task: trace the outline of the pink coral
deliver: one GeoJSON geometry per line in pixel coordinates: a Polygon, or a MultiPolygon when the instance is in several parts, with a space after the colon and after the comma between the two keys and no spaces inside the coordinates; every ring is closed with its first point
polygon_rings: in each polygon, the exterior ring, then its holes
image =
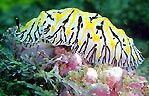
{"type": "Polygon", "coordinates": [[[70,67],[71,67],[72,70],[76,69],[78,66],[82,66],[82,60],[81,56],[76,53],[72,55],[69,60],[67,65],[70,67]]]}
{"type": "Polygon", "coordinates": [[[80,56],[76,53],[74,54],[69,55],[71,56],[63,55],[65,54],[61,55],[61,56],[58,60],[62,62],[62,64],[60,66],[60,74],[61,76],[66,75],[69,71],[74,70],[75,70],[80,66],[82,66],[82,60],[81,56],[80,56]]]}
{"type": "Polygon", "coordinates": [[[54,51],[55,55],[65,54],[67,51],[66,52],[65,48],[57,47],[55,47],[54,51]]]}
{"type": "Polygon", "coordinates": [[[86,74],[86,80],[88,84],[90,84],[95,83],[98,78],[98,76],[97,71],[93,68],[88,68],[88,70],[86,74]]]}
{"type": "Polygon", "coordinates": [[[67,55],[61,54],[61,56],[55,60],[62,62],[63,63],[68,63],[69,59],[67,55]]]}
{"type": "Polygon", "coordinates": [[[105,70],[107,79],[107,85],[108,85],[110,89],[114,89],[118,91],[118,89],[119,91],[122,86],[122,78],[123,70],[119,67],[114,67],[108,70],[105,70]]]}
{"type": "Polygon", "coordinates": [[[132,89],[136,89],[141,90],[142,87],[141,84],[133,82],[134,83],[132,83],[128,86],[132,89]]]}
{"type": "Polygon", "coordinates": [[[132,96],[143,96],[143,94],[139,91],[133,90],[129,92],[129,95],[132,96]]]}
{"type": "Polygon", "coordinates": [[[110,96],[119,96],[117,92],[113,89],[110,91],[110,96]]]}
{"type": "Polygon", "coordinates": [[[100,84],[92,84],[92,86],[90,87],[92,87],[89,91],[88,95],[91,96],[110,96],[110,92],[108,87],[106,85],[100,84]]]}
{"type": "Polygon", "coordinates": [[[147,81],[145,77],[139,76],[138,75],[137,81],[139,82],[142,87],[146,84],[147,84],[147,81]]]}

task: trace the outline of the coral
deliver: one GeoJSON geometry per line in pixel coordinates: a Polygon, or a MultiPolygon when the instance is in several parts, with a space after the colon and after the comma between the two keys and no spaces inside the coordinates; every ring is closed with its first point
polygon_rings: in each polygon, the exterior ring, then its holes
{"type": "Polygon", "coordinates": [[[99,84],[101,83],[97,84],[93,84],[91,85],[91,89],[89,89],[88,95],[91,96],[109,96],[110,95],[110,91],[108,87],[109,86],[107,86],[103,84],[99,84]]]}
{"type": "Polygon", "coordinates": [[[86,82],[90,84],[95,83],[98,78],[98,76],[97,71],[93,68],[88,68],[86,75],[86,82]]]}

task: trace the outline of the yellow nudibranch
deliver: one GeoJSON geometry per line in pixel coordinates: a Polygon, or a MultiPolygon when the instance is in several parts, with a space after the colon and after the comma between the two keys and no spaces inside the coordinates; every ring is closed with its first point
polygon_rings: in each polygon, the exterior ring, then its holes
{"type": "Polygon", "coordinates": [[[19,27],[19,32],[16,33],[16,37],[18,37],[21,42],[30,47],[41,42],[51,43],[51,44],[55,46],[62,45],[70,46],[72,51],[78,53],[82,54],[84,58],[86,58],[88,62],[95,63],[104,64],[108,64],[112,66],[118,66],[124,68],[128,70],[130,69],[135,70],[138,65],[142,63],[144,59],[142,56],[140,51],[135,47],[132,39],[128,37],[122,29],[117,28],[110,22],[108,18],[102,16],[96,13],[94,13],[84,12],[76,8],[65,8],[67,9],[56,10],[42,11],[38,17],[33,19],[26,23],[27,24],[23,27],[19,27]]]}

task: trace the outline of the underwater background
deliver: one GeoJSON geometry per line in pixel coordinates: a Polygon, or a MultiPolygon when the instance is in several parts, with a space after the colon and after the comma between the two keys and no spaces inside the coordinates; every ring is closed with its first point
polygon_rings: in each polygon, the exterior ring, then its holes
{"type": "MultiPolygon", "coordinates": [[[[65,90],[70,90],[74,89],[75,93],[79,93],[80,88],[76,87],[74,88],[72,82],[69,82],[66,80],[75,74],[79,74],[76,77],[70,79],[75,82],[74,78],[77,80],[80,76],[79,73],[75,72],[70,73],[69,76],[66,76],[65,80],[61,81],[62,78],[58,75],[49,70],[53,67],[47,67],[47,65],[41,65],[48,59],[44,58],[46,60],[41,63],[37,65],[32,64],[32,61],[28,60],[24,60],[28,63],[19,60],[17,51],[19,50],[18,46],[12,46],[12,49],[10,45],[12,39],[4,35],[7,29],[16,26],[15,19],[17,16],[20,20],[20,22],[23,26],[27,22],[33,18],[38,16],[41,11],[46,10],[68,8],[78,8],[84,11],[98,13],[107,18],[118,28],[124,29],[127,35],[134,39],[134,43],[139,50],[141,51],[143,56],[144,56],[145,60],[137,69],[136,75],[145,77],[149,82],[149,24],[149,0],[0,0],[0,57],[0,93],[2,96],[13,95],[23,95],[30,96],[34,95],[41,96],[53,96],[57,95],[66,96],[65,90]],[[58,89],[64,88],[62,91],[58,89]],[[70,86],[73,88],[68,88],[70,86]],[[60,83],[65,83],[63,84],[60,83]]],[[[135,80],[126,76],[126,82],[135,81],[135,80]]],[[[66,50],[62,49],[55,49],[60,53],[66,50]]],[[[88,91],[84,90],[83,92],[88,92],[92,93],[92,90],[88,91]]],[[[85,73],[80,72],[83,77],[85,73]]],[[[55,52],[56,56],[60,55],[55,52]]],[[[86,66],[82,67],[86,70],[86,66]]],[[[118,96],[113,93],[113,96],[118,96]]],[[[51,69],[55,71],[58,69],[51,69]]],[[[89,88],[85,86],[86,90],[89,88]]],[[[99,72],[99,68],[94,68],[97,69],[99,72]]],[[[27,58],[32,58],[31,56],[27,58]]],[[[37,59],[36,57],[32,59],[37,59]]],[[[104,81],[101,80],[103,84],[104,81]]],[[[122,95],[125,96],[125,93],[122,95]]],[[[100,76],[97,78],[101,78],[100,76]]],[[[85,80],[84,82],[81,84],[84,84],[85,80]]],[[[38,61],[35,62],[38,63],[38,61]]],[[[82,86],[84,85],[79,85],[82,86]]],[[[99,85],[102,86],[104,85],[99,85]]],[[[139,90],[141,89],[136,89],[139,90]]],[[[74,95],[69,95],[72,96],[74,95]]],[[[107,96],[109,95],[104,95],[107,96]]]]}

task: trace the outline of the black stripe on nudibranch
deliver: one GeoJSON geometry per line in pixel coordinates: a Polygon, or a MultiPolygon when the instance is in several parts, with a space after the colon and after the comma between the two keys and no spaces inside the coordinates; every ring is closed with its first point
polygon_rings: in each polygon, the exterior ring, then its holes
{"type": "MultiPolygon", "coordinates": [[[[28,38],[30,40],[27,42],[33,42],[34,37],[33,39],[31,36],[31,32],[35,24],[35,22],[33,22],[33,25],[32,23],[31,28],[27,34],[27,35],[23,41],[23,42],[27,41],[28,38]]],[[[23,39],[23,38],[24,37],[20,38],[23,39]]],[[[24,35],[24,34],[23,33],[23,35],[24,35]]]]}
{"type": "Polygon", "coordinates": [[[49,23],[46,28],[44,30],[44,34],[47,34],[50,30],[51,25],[49,23]]]}
{"type": "Polygon", "coordinates": [[[87,36],[87,40],[86,41],[84,51],[83,49],[82,53],[85,54],[89,41],[90,37],[90,33],[88,33],[87,36]]]}
{"type": "Polygon", "coordinates": [[[96,16],[90,17],[89,17],[91,24],[93,19],[97,19],[98,18],[98,14],[94,15],[96,16]]]}
{"type": "Polygon", "coordinates": [[[83,21],[81,16],[80,15],[78,19],[77,32],[76,37],[76,41],[78,41],[78,39],[80,28],[81,22],[83,21]]]}
{"type": "Polygon", "coordinates": [[[86,42],[85,40],[80,48],[81,49],[77,52],[81,53],[83,47],[85,46],[86,42]]]}
{"type": "Polygon", "coordinates": [[[97,30],[101,30],[102,28],[102,26],[98,26],[97,24],[96,28],[97,30]]]}
{"type": "Polygon", "coordinates": [[[71,30],[74,30],[75,27],[72,27],[71,30]]]}
{"type": "Polygon", "coordinates": [[[34,38],[33,39],[31,35],[32,34],[30,34],[33,29],[36,22],[33,22],[33,23],[29,32],[27,35],[27,37],[31,40],[32,43],[34,38]],[[30,37],[28,37],[28,36],[29,36],[30,37]]]}
{"type": "Polygon", "coordinates": [[[102,30],[102,26],[98,26],[97,24],[96,29],[97,29],[96,34],[98,34],[98,31],[101,30],[102,30]]]}
{"type": "Polygon", "coordinates": [[[119,41],[121,40],[117,37],[119,36],[115,34],[110,26],[109,25],[110,31],[111,31],[113,36],[116,37],[119,41]]]}
{"type": "MultiPolygon", "coordinates": [[[[101,49],[101,55],[102,53],[103,54],[105,45],[103,45],[101,49]]],[[[102,60],[101,60],[103,56],[103,55],[102,55],[98,58],[98,62],[101,61],[102,63],[102,60]]],[[[104,64],[103,62],[102,64],[104,64]]]]}
{"type": "Polygon", "coordinates": [[[125,42],[125,39],[123,37],[122,41],[125,42]]]}
{"type": "MultiPolygon", "coordinates": [[[[46,38],[48,39],[52,39],[54,36],[55,35],[61,30],[62,26],[61,26],[56,30],[57,31],[53,33],[55,34],[47,36],[46,38]]],[[[60,34],[60,36],[61,36],[61,35],[60,34]]]]}
{"type": "Polygon", "coordinates": [[[72,32],[72,33],[69,40],[69,44],[70,44],[72,39],[74,35],[74,32],[72,32]]]}
{"type": "Polygon", "coordinates": [[[106,36],[104,34],[104,29],[103,28],[104,24],[103,26],[104,22],[103,20],[101,23],[101,30],[104,41],[105,46],[106,44],[106,36]]]}
{"type": "Polygon", "coordinates": [[[66,29],[65,27],[64,27],[67,22],[68,24],[70,16],[73,14],[74,10],[68,15],[68,17],[62,22],[64,25],[62,27],[64,32],[65,42],[67,41],[67,38],[65,33],[66,29]]]}
{"type": "Polygon", "coordinates": [[[67,19],[66,19],[61,23],[64,23],[64,25],[68,22],[70,17],[74,11],[74,10],[68,15],[67,19]]]}
{"type": "Polygon", "coordinates": [[[107,52],[105,52],[109,54],[108,57],[108,65],[110,61],[110,52],[111,54],[109,47],[107,45],[106,47],[107,51],[106,49],[107,52]]]}
{"type": "MultiPolygon", "coordinates": [[[[120,54],[120,61],[122,57],[122,51],[124,51],[124,53],[126,53],[123,49],[121,40],[119,39],[118,34],[117,36],[109,25],[109,28],[113,36],[119,41],[120,45],[121,53],[120,51],[121,56],[120,54]]],[[[125,54],[126,56],[128,58],[127,54],[125,54]]],[[[115,46],[115,50],[116,52],[116,48],[115,46]]]]}
{"type": "Polygon", "coordinates": [[[20,39],[21,41],[23,37],[25,32],[27,32],[27,30],[25,30],[19,33],[14,34],[17,36],[15,37],[20,37],[20,39]]]}
{"type": "Polygon", "coordinates": [[[35,32],[38,32],[40,38],[42,35],[40,32],[39,27],[37,24],[37,31],[35,32]]]}
{"type": "Polygon", "coordinates": [[[46,24],[46,21],[44,21],[43,26],[46,24]]]}
{"type": "MultiPolygon", "coordinates": [[[[56,45],[61,44],[63,42],[62,37],[62,32],[60,32],[60,37],[58,42],[56,42],[56,45]]],[[[56,33],[55,35],[57,35],[56,33]]]]}
{"type": "MultiPolygon", "coordinates": [[[[96,54],[94,51],[95,47],[96,48],[97,44],[94,44],[94,45],[89,51],[86,57],[87,58],[92,58],[92,59],[89,60],[89,62],[91,62],[93,58],[92,57],[92,54],[96,54]],[[92,53],[91,54],[91,52],[92,52],[92,53]],[[90,57],[89,56],[90,54],[90,57]]],[[[98,49],[96,49],[96,50],[97,50],[98,49]]]]}
{"type": "Polygon", "coordinates": [[[44,12],[47,14],[47,18],[50,18],[53,22],[54,20],[54,19],[51,14],[50,14],[46,11],[44,12]]]}
{"type": "MultiPolygon", "coordinates": [[[[57,33],[54,38],[53,36],[53,41],[50,43],[54,43],[57,37],[57,33]]],[[[60,38],[60,40],[61,40],[61,39],[60,38]]]]}
{"type": "Polygon", "coordinates": [[[35,43],[38,39],[36,35],[36,33],[37,29],[34,33],[35,43]]]}

